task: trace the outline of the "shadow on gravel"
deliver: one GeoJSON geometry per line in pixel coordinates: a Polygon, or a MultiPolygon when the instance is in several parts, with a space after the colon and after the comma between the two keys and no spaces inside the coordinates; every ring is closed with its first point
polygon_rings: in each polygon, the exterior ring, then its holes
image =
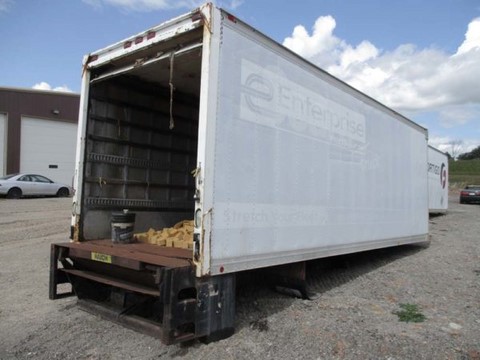
{"type": "Polygon", "coordinates": [[[315,260],[307,263],[307,285],[310,291],[317,295],[344,284],[381,267],[404,257],[410,256],[428,247],[428,243],[424,244],[406,245],[357,253],[315,260]]]}
{"type": "Polygon", "coordinates": [[[237,332],[246,327],[250,328],[252,331],[263,332],[269,330],[268,318],[272,315],[286,308],[298,299],[275,291],[275,284],[272,282],[268,273],[260,269],[260,270],[247,271],[237,274],[236,309],[236,322],[235,327],[237,332]]]}
{"type": "MultiPolygon", "coordinates": [[[[307,282],[310,292],[317,296],[334,288],[342,285],[383,266],[405,257],[410,256],[428,247],[428,243],[424,244],[407,245],[320,259],[307,262],[307,282]]],[[[286,309],[295,302],[302,302],[308,307],[311,300],[304,300],[275,291],[275,284],[270,279],[267,272],[260,270],[247,271],[237,274],[236,301],[236,311],[235,334],[247,328],[248,331],[261,333],[270,331],[269,320],[271,316],[286,309]]],[[[177,350],[170,356],[174,358],[182,357],[203,345],[198,341],[191,341],[177,345],[177,350]]]]}
{"type": "MultiPolygon", "coordinates": [[[[364,252],[320,259],[307,262],[307,284],[309,292],[313,294],[314,298],[331,289],[340,286],[381,267],[404,257],[410,256],[426,248],[428,244],[407,245],[364,252]]],[[[269,330],[268,320],[270,316],[287,308],[295,301],[309,301],[296,298],[275,291],[275,285],[262,270],[242,272],[237,278],[236,333],[247,326],[253,331],[263,332],[269,330]]]]}
{"type": "Polygon", "coordinates": [[[429,216],[429,220],[435,219],[441,217],[446,216],[446,213],[430,213],[429,216]]]}

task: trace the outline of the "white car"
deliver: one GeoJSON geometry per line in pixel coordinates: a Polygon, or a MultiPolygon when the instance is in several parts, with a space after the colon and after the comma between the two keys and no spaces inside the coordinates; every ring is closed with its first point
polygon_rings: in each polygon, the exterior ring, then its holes
{"type": "Polygon", "coordinates": [[[16,199],[25,196],[52,196],[65,197],[73,194],[73,190],[70,186],[60,183],[55,182],[41,175],[31,174],[12,174],[0,178],[0,195],[9,198],[16,199]]]}

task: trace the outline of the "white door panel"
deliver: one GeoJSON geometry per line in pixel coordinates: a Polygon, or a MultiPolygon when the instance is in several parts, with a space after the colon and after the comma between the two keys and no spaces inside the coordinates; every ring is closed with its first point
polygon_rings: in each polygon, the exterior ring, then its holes
{"type": "Polygon", "coordinates": [[[47,177],[54,181],[60,182],[71,185],[74,169],[77,124],[27,117],[22,117],[21,124],[21,145],[20,168],[20,172],[39,174],[47,177]]]}

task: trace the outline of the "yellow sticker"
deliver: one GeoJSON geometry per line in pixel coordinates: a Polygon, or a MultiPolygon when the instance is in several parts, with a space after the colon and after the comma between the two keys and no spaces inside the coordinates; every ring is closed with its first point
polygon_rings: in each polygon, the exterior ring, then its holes
{"type": "Polygon", "coordinates": [[[112,259],[110,255],[100,253],[92,252],[91,253],[91,259],[97,261],[107,263],[112,263],[112,259]]]}

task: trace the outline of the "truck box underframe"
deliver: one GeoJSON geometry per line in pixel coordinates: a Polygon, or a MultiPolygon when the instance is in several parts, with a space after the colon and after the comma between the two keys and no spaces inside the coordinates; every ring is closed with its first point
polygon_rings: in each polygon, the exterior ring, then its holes
{"type": "Polygon", "coordinates": [[[193,253],[187,250],[167,248],[138,243],[117,245],[108,240],[98,240],[79,243],[68,243],[52,244],[51,253],[49,296],[52,300],[74,295],[78,296],[78,304],[83,309],[160,339],[167,344],[202,338],[208,341],[223,338],[232,334],[235,308],[235,275],[228,275],[199,279],[195,277],[195,269],[191,259],[193,253]],[[68,292],[61,288],[62,284],[71,284],[72,290],[68,292]]]}

